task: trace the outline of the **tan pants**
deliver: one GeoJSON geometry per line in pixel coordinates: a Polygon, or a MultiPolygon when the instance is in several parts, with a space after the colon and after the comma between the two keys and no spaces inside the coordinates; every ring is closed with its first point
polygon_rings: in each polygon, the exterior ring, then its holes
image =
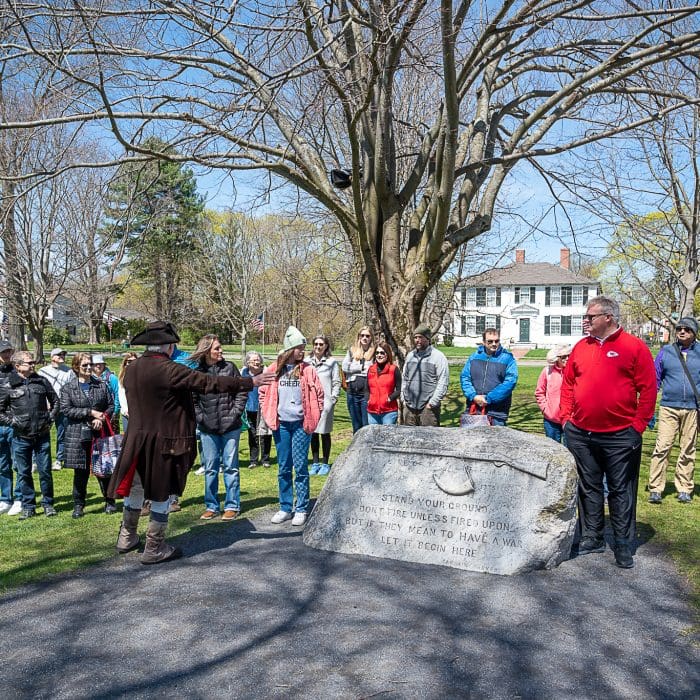
{"type": "Polygon", "coordinates": [[[411,426],[425,426],[440,427],[440,406],[431,408],[427,405],[421,410],[410,408],[404,404],[403,413],[403,417],[404,425],[411,426]]]}
{"type": "Polygon", "coordinates": [[[695,459],[697,430],[698,429],[697,410],[693,409],[678,409],[661,406],[659,410],[659,419],[657,425],[657,438],[650,464],[649,491],[663,493],[666,482],[666,471],[671,450],[675,442],[676,435],[680,433],[679,446],[679,453],[675,471],[675,488],[678,493],[692,493],[694,488],[693,477],[695,459]]]}

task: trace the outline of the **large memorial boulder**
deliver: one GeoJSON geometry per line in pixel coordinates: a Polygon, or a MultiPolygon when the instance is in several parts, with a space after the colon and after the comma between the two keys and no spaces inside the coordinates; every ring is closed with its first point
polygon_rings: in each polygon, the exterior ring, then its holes
{"type": "Polygon", "coordinates": [[[501,427],[484,427],[471,429],[389,426],[368,426],[359,431],[346,451],[336,461],[302,535],[305,544],[319,549],[448,566],[473,571],[508,574],[553,567],[569,557],[575,525],[575,461],[568,450],[550,439],[501,427]]]}

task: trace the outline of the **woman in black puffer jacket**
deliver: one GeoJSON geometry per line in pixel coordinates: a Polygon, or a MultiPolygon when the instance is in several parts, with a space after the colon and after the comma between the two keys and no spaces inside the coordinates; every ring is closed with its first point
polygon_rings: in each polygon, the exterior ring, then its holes
{"type": "MultiPolygon", "coordinates": [[[[87,353],[78,353],[73,357],[72,366],[75,376],[62,387],[60,398],[60,411],[68,420],[65,433],[65,468],[74,469],[73,484],[73,499],[74,503],[73,518],[83,517],[87,493],[87,485],[91,468],[92,439],[100,437],[105,425],[111,418],[114,408],[113,399],[106,383],[91,374],[91,356],[87,353]],[[91,427],[91,434],[82,429],[86,426],[91,427]]],[[[107,498],[106,494],[110,476],[96,477],[105,500],[105,513],[113,513],[117,511],[114,499],[107,498]]]]}
{"type": "MultiPolygon", "coordinates": [[[[220,465],[222,467],[225,490],[223,521],[232,521],[240,514],[240,483],[238,451],[243,415],[247,400],[247,392],[240,391],[235,394],[225,393],[193,394],[196,419],[201,438],[202,462],[205,469],[205,510],[200,519],[209,520],[217,517],[220,512],[218,492],[218,477],[220,465]]],[[[196,370],[217,376],[240,376],[239,369],[232,363],[224,360],[220,341],[216,335],[208,334],[201,339],[194,353],[190,356],[189,361],[196,364],[196,370]]]]}

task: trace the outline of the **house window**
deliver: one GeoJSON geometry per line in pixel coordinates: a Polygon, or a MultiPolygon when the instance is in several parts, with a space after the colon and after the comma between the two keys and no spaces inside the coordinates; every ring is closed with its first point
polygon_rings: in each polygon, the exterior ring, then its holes
{"type": "Polygon", "coordinates": [[[535,294],[536,288],[533,286],[528,287],[524,287],[517,286],[515,289],[515,303],[535,303],[535,294]]]}
{"type": "Polygon", "coordinates": [[[466,299],[468,307],[473,308],[476,304],[476,288],[471,287],[467,289],[467,297],[466,299]]]}
{"type": "Polygon", "coordinates": [[[572,317],[570,316],[561,316],[561,335],[565,335],[567,336],[571,335],[572,317]]]}
{"type": "Polygon", "coordinates": [[[560,306],[561,294],[561,288],[557,286],[553,286],[551,289],[551,306],[560,306]]]}
{"type": "Polygon", "coordinates": [[[485,318],[485,328],[497,328],[500,332],[501,324],[501,319],[500,315],[487,315],[485,318]]]}
{"type": "Polygon", "coordinates": [[[550,335],[561,335],[561,316],[550,316],[550,335]]]}
{"type": "Polygon", "coordinates": [[[579,337],[583,334],[582,325],[582,316],[573,316],[571,326],[571,335],[579,337]]]}
{"type": "Polygon", "coordinates": [[[483,288],[476,288],[476,306],[481,307],[486,306],[486,301],[487,295],[486,288],[482,287],[483,288]]]}
{"type": "Polygon", "coordinates": [[[476,322],[475,331],[475,335],[481,335],[484,333],[486,326],[486,318],[483,316],[477,316],[475,320],[476,322]]]}
{"type": "Polygon", "coordinates": [[[572,306],[572,286],[561,286],[560,305],[563,306],[572,306]]]}
{"type": "Polygon", "coordinates": [[[572,305],[576,306],[580,306],[584,304],[583,297],[584,296],[583,287],[578,286],[573,287],[572,305]]]}
{"type": "Polygon", "coordinates": [[[474,336],[477,334],[476,329],[476,316],[466,316],[466,331],[465,336],[474,336]]]}
{"type": "Polygon", "coordinates": [[[501,287],[490,287],[486,289],[486,306],[492,307],[501,305],[501,287]]]}

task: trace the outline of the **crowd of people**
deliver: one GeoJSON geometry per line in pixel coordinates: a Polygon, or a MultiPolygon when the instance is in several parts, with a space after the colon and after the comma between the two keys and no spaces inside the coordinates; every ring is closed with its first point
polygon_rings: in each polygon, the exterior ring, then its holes
{"type": "MultiPolygon", "coordinates": [[[[202,520],[234,521],[241,512],[239,454],[241,431],[248,432],[249,468],[270,468],[272,442],[277,452],[279,508],[270,521],[303,526],[309,511],[309,476],[329,474],[335,406],[344,388],[353,433],[368,425],[392,425],[400,421],[409,426],[439,426],[450,373],[445,355],[432,344],[431,328],[420,324],[413,333],[414,347],[399,370],[391,347],[364,325],[340,363],[332,357],[330,340],[322,334],[314,337],[307,357],[307,340],[295,326],[288,327],[277,359],[266,368],[259,352],[247,352],[242,370],[224,358],[220,339],[214,333],[203,336],[191,356],[176,347],[179,337],[171,325],[157,321],[132,341],[146,346],[146,353],[126,352],[117,375],[109,370],[103,356],[77,352],[68,367],[62,348],[51,350],[50,364],[36,372],[33,356],[0,341],[0,512],[31,519],[37,510],[32,470],[38,471],[42,510],[47,517],[55,516],[52,470],[73,469],[73,518],[83,518],[95,439],[124,430],[123,449],[114,475],[96,477],[107,514],[117,512],[116,497],[125,498],[117,550],[126,553],[140,544],[135,528],[142,513],[151,517],[142,563],[158,563],[178,556],[178,550],[164,542],[165,527],[199,451],[204,479],[202,520]],[[51,464],[50,428],[56,426],[56,460],[51,464]],[[224,498],[219,495],[219,474],[223,474],[224,498]]],[[[662,391],[658,434],[650,468],[649,501],[655,505],[662,501],[670,452],[678,435],[681,444],[674,480],[680,503],[692,502],[700,374],[700,349],[695,318],[682,318],[676,326],[676,342],[663,347],[654,361],[645,343],[620,328],[618,302],[603,296],[590,300],[583,322],[584,336],[577,344],[553,347],[537,382],[535,397],[542,412],[545,436],[564,444],[574,456],[578,473],[579,555],[604,551],[604,502],[609,505],[616,563],[625,569],[633,565],[636,505],[642,434],[653,419],[658,389],[662,391]]],[[[491,425],[506,426],[519,370],[513,354],[501,345],[498,328],[486,328],[481,346],[466,360],[459,381],[468,407],[481,412],[491,425]]]]}

